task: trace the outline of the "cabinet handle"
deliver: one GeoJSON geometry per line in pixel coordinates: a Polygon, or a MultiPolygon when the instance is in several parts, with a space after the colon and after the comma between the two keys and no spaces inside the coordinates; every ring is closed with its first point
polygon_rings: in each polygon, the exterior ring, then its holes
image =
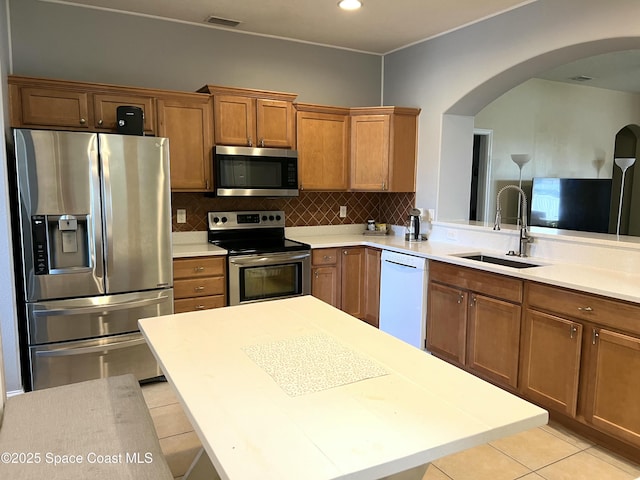
{"type": "Polygon", "coordinates": [[[386,190],[386,186],[385,182],[382,182],[382,190],[384,191],[386,190]]]}
{"type": "Polygon", "coordinates": [[[264,147],[265,146],[264,141],[264,140],[262,137],[259,142],[259,146],[262,147],[264,147]]]}
{"type": "Polygon", "coordinates": [[[247,143],[249,147],[253,146],[253,144],[252,137],[248,137],[247,142],[247,143]]]}
{"type": "Polygon", "coordinates": [[[199,292],[204,291],[205,287],[203,286],[198,286],[194,288],[195,293],[196,292],[199,292]]]}
{"type": "Polygon", "coordinates": [[[206,269],[205,268],[204,266],[196,266],[198,267],[194,267],[194,271],[197,272],[202,272],[206,269]]]}
{"type": "Polygon", "coordinates": [[[333,257],[332,256],[324,255],[323,258],[323,260],[328,261],[333,259],[333,257]]]}
{"type": "Polygon", "coordinates": [[[318,275],[317,269],[314,273],[315,278],[318,279],[319,277],[319,273],[318,275]]]}
{"type": "Polygon", "coordinates": [[[592,331],[592,344],[595,345],[598,338],[599,338],[599,334],[597,330],[594,328],[592,331]]]}
{"type": "Polygon", "coordinates": [[[469,306],[474,308],[476,301],[477,300],[475,295],[473,295],[470,300],[469,306]]]}
{"type": "Polygon", "coordinates": [[[299,185],[299,190],[303,191],[304,189],[304,188],[302,184],[299,185]]]}
{"type": "Polygon", "coordinates": [[[86,123],[86,119],[82,118],[80,118],[79,122],[82,126],[83,125],[86,123]]]}
{"type": "Polygon", "coordinates": [[[205,189],[208,190],[209,190],[210,186],[209,185],[209,181],[207,180],[205,180],[205,189]]]}
{"type": "Polygon", "coordinates": [[[573,339],[575,335],[577,332],[577,326],[575,325],[571,325],[570,328],[570,339],[573,339]]]}
{"type": "Polygon", "coordinates": [[[587,312],[592,312],[593,310],[593,308],[589,306],[585,306],[587,307],[578,307],[579,312],[580,311],[587,312]]]}
{"type": "Polygon", "coordinates": [[[458,299],[457,303],[460,304],[461,304],[462,301],[464,297],[463,293],[460,292],[458,295],[458,299]]]}
{"type": "Polygon", "coordinates": [[[195,308],[195,310],[204,310],[205,308],[205,306],[203,305],[197,305],[193,308],[195,308]]]}
{"type": "Polygon", "coordinates": [[[102,126],[104,122],[103,121],[101,118],[98,122],[98,125],[101,126],[102,126]]]}
{"type": "Polygon", "coordinates": [[[348,255],[348,251],[346,250],[344,250],[343,253],[343,255],[348,255]]]}

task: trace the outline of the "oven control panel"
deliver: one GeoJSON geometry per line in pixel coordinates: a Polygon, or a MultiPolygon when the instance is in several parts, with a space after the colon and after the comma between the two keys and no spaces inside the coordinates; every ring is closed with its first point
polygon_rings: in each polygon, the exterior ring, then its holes
{"type": "Polygon", "coordinates": [[[209,230],[233,229],[246,228],[262,228],[285,227],[285,217],[283,211],[238,211],[236,212],[208,212],[208,226],[209,230]]]}

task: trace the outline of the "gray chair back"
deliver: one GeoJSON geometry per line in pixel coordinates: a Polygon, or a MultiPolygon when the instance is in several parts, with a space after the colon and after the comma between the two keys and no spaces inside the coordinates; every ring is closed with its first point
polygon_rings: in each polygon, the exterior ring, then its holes
{"type": "Polygon", "coordinates": [[[2,336],[0,330],[0,429],[2,424],[4,409],[6,398],[6,394],[5,377],[3,361],[2,344],[2,336]]]}

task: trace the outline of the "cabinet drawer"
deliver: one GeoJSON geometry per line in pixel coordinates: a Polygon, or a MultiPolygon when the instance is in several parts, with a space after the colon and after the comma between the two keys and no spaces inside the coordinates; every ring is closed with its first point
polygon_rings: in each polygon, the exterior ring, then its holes
{"type": "Polygon", "coordinates": [[[312,265],[316,266],[323,265],[335,265],[337,262],[339,251],[339,249],[335,248],[327,248],[325,249],[316,249],[312,250],[312,265]]]}
{"type": "Polygon", "coordinates": [[[174,259],[173,263],[174,275],[174,279],[195,278],[210,276],[219,276],[224,275],[226,260],[222,255],[221,257],[199,257],[180,259],[174,259]]]}
{"type": "Polygon", "coordinates": [[[205,277],[202,278],[178,280],[174,281],[174,298],[178,299],[183,298],[217,295],[222,295],[225,291],[225,277],[205,277]]]}
{"type": "Polygon", "coordinates": [[[214,295],[216,296],[211,296],[192,298],[179,299],[174,301],[174,313],[179,313],[209,309],[224,307],[226,303],[224,295],[214,295]]]}
{"type": "Polygon", "coordinates": [[[429,276],[430,280],[435,281],[457,287],[461,289],[470,290],[490,296],[518,303],[522,303],[523,293],[523,281],[515,278],[445,263],[441,262],[431,261],[429,267],[429,276]]]}
{"type": "Polygon", "coordinates": [[[592,322],[640,335],[640,306],[610,299],[544,284],[528,283],[526,297],[529,306],[543,311],[547,311],[561,315],[592,322]]]}

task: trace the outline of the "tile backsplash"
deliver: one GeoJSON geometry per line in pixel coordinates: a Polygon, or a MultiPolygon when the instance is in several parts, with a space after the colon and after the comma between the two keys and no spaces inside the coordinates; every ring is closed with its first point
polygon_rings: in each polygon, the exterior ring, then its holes
{"type": "Polygon", "coordinates": [[[327,192],[301,192],[298,197],[276,198],[211,197],[198,193],[172,193],[172,226],[174,232],[207,231],[207,211],[262,210],[281,210],[285,211],[286,227],[305,226],[354,224],[365,223],[369,219],[396,225],[403,225],[411,209],[415,204],[415,193],[327,192]],[[176,223],[176,210],[186,208],[186,223],[176,223]],[[347,215],[344,219],[339,217],[339,206],[347,206],[347,215]]]}

